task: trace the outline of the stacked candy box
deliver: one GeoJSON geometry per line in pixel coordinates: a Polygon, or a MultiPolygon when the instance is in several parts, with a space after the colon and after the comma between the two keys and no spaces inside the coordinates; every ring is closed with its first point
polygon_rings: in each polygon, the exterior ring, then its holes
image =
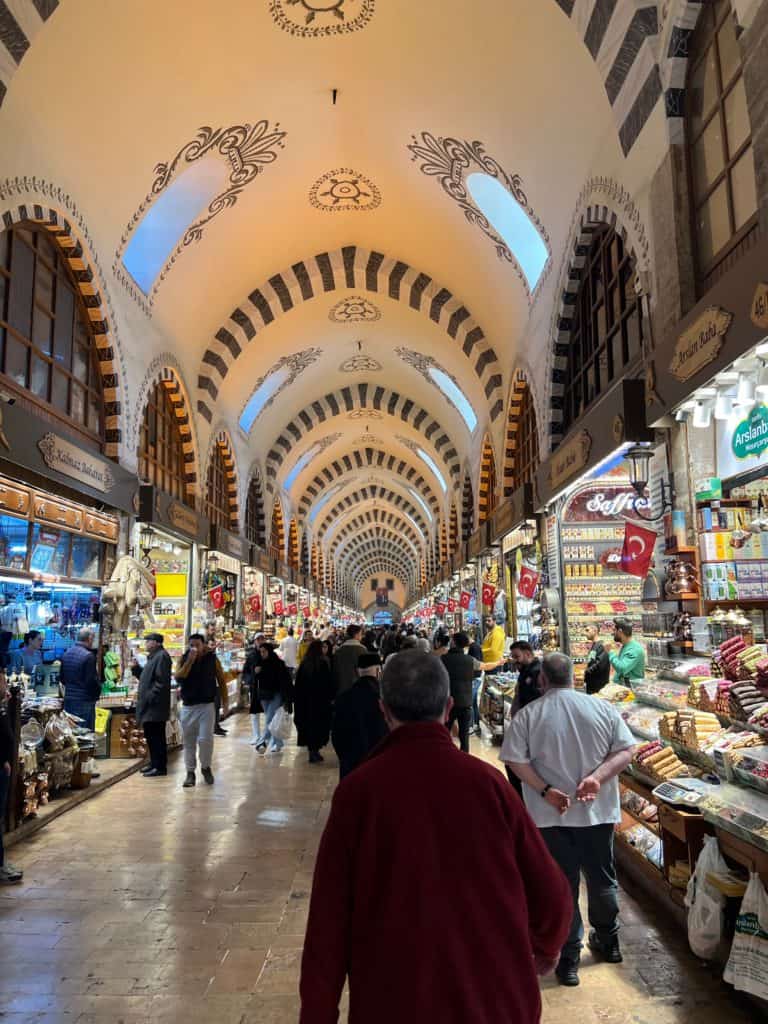
{"type": "Polygon", "coordinates": [[[729,689],[729,716],[737,720],[744,722],[750,721],[751,717],[764,707],[768,707],[767,696],[751,682],[734,682],[729,689]]]}
{"type": "Polygon", "coordinates": [[[690,770],[678,757],[672,748],[665,746],[659,741],[654,741],[641,746],[634,752],[633,763],[642,773],[660,781],[664,781],[672,778],[690,776],[690,770]]]}
{"type": "Polygon", "coordinates": [[[763,745],[749,748],[736,750],[730,754],[730,762],[737,780],[764,792],[768,792],[768,746],[763,745]]]}

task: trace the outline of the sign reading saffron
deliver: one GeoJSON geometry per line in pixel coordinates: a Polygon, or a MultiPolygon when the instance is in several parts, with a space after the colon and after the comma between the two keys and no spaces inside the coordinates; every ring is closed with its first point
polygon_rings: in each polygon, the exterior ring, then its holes
{"type": "Polygon", "coordinates": [[[762,403],[754,406],[747,417],[738,423],[733,434],[731,444],[732,450],[737,459],[741,460],[761,455],[768,447],[768,407],[762,403]]]}
{"type": "Polygon", "coordinates": [[[706,309],[689,328],[679,336],[670,365],[670,371],[677,380],[682,382],[687,381],[716,358],[722,347],[727,332],[733,319],[733,314],[719,307],[712,306],[706,309]]]}

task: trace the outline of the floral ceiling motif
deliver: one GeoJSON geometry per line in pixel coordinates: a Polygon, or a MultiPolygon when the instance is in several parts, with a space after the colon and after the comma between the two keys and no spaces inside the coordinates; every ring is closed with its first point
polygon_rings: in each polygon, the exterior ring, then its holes
{"type": "Polygon", "coordinates": [[[474,172],[486,174],[498,180],[524,210],[538,230],[549,250],[550,240],[545,228],[529,204],[520,175],[507,173],[496,160],[487,154],[482,142],[445,138],[423,131],[420,136],[412,136],[412,141],[407,147],[423,174],[436,178],[447,195],[458,204],[468,222],[480,228],[492,242],[498,258],[512,264],[529,296],[530,290],[526,277],[513,253],[471,197],[467,187],[467,178],[474,172]]]}
{"type": "Polygon", "coordinates": [[[345,373],[372,372],[378,372],[383,369],[382,364],[372,357],[363,353],[359,353],[343,361],[339,367],[339,371],[345,373]]]}
{"type": "Polygon", "coordinates": [[[369,211],[379,207],[381,203],[381,195],[377,187],[371,180],[355,171],[347,168],[342,168],[328,172],[315,182],[309,194],[309,202],[316,209],[328,212],[369,211]]]}
{"type": "Polygon", "coordinates": [[[383,414],[377,410],[364,408],[354,410],[348,414],[348,419],[353,420],[365,420],[363,419],[379,420],[383,419],[383,414]]]}
{"type": "Polygon", "coordinates": [[[270,15],[278,26],[295,37],[304,38],[328,37],[349,34],[365,27],[374,14],[376,0],[270,0],[269,7],[270,15]]]}
{"type": "Polygon", "coordinates": [[[359,296],[350,296],[333,305],[328,318],[333,322],[342,324],[365,323],[373,323],[381,319],[381,310],[366,298],[359,296]]]}

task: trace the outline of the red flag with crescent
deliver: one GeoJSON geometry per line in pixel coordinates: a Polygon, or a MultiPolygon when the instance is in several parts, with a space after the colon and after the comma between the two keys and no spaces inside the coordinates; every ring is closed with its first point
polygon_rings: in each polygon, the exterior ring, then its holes
{"type": "Polygon", "coordinates": [[[484,583],[482,587],[482,601],[483,605],[489,607],[493,606],[494,601],[496,594],[496,589],[491,583],[484,583]]]}
{"type": "Polygon", "coordinates": [[[444,603],[440,602],[435,605],[435,614],[439,617],[443,617],[445,613],[446,609],[446,605],[444,603]]]}
{"type": "Polygon", "coordinates": [[[471,596],[470,592],[462,591],[460,595],[459,603],[462,609],[467,610],[470,606],[471,596]]]}
{"type": "Polygon", "coordinates": [[[274,601],[273,608],[274,614],[280,616],[284,614],[284,608],[283,601],[279,599],[274,601]]]}
{"type": "Polygon", "coordinates": [[[540,573],[526,566],[522,566],[519,573],[518,584],[518,592],[523,598],[532,599],[540,578],[540,573]]]}
{"type": "Polygon", "coordinates": [[[301,610],[303,618],[309,618],[311,614],[311,610],[310,606],[304,606],[301,610]]]}
{"type": "Polygon", "coordinates": [[[456,610],[456,602],[454,598],[450,598],[447,604],[448,612],[453,614],[456,610]]]}
{"type": "Polygon", "coordinates": [[[209,590],[208,596],[211,604],[214,610],[218,611],[222,609],[225,603],[225,599],[223,587],[219,585],[209,590]]]}
{"type": "Polygon", "coordinates": [[[294,616],[298,614],[298,607],[296,603],[289,603],[287,611],[289,615],[294,616]]]}
{"type": "Polygon", "coordinates": [[[649,569],[658,535],[655,531],[626,520],[625,525],[625,532],[620,564],[622,572],[641,578],[646,578],[649,569]]]}

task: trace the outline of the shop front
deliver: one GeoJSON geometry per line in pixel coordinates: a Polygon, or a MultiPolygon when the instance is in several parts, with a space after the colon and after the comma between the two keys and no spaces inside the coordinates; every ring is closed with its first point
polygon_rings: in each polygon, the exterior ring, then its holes
{"type": "Polygon", "coordinates": [[[517,640],[535,641],[534,618],[534,605],[538,598],[541,576],[541,546],[538,542],[536,521],[533,510],[533,487],[529,484],[524,484],[513,493],[510,498],[498,507],[491,519],[490,528],[491,540],[501,551],[501,567],[500,592],[506,614],[505,626],[507,634],[517,640]]]}
{"type": "Polygon", "coordinates": [[[104,716],[98,716],[96,733],[62,715],[63,691],[60,681],[61,658],[76,641],[80,630],[87,627],[93,632],[99,673],[106,692],[121,670],[118,639],[106,614],[105,587],[117,565],[121,530],[119,514],[132,510],[137,489],[137,478],[83,445],[82,439],[5,399],[2,405],[0,476],[0,623],[12,697],[9,708],[17,745],[13,763],[6,824],[11,829],[35,816],[45,817],[52,812],[46,806],[52,797],[57,805],[73,795],[73,789],[90,786],[96,756],[112,755],[110,763],[100,762],[99,773],[107,778],[119,773],[113,762],[122,753],[105,748],[104,716]]]}
{"type": "Polygon", "coordinates": [[[265,550],[252,546],[250,552],[250,563],[244,572],[243,583],[243,608],[246,625],[249,635],[255,635],[264,631],[266,601],[268,586],[268,580],[274,564],[273,560],[265,550]]]}

